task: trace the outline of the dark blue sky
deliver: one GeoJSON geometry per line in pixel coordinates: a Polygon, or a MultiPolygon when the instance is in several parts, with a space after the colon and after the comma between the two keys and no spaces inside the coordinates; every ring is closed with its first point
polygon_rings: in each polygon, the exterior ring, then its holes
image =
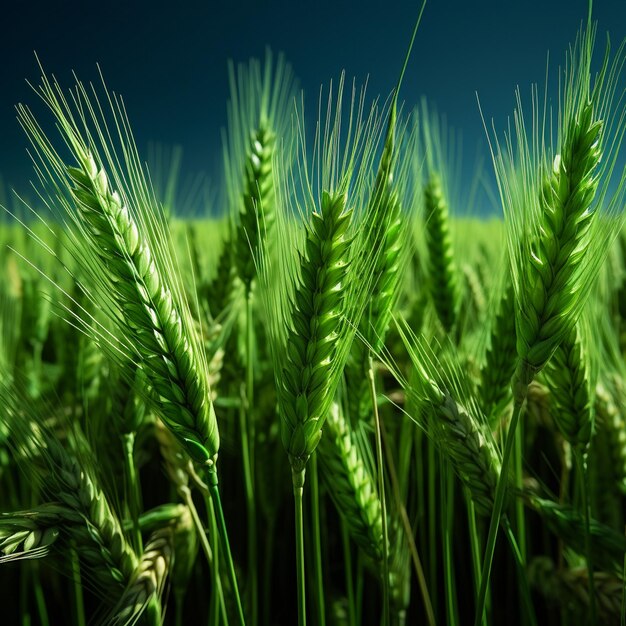
{"type": "MultiPolygon", "coordinates": [[[[151,141],[184,147],[183,167],[192,172],[206,171],[217,184],[221,160],[220,131],[226,120],[227,78],[226,59],[242,60],[263,55],[265,44],[285,53],[313,104],[320,85],[337,76],[342,69],[361,80],[369,74],[369,94],[388,94],[396,80],[419,7],[419,2],[322,0],[306,2],[280,0],[203,2],[115,1],[53,2],[6,0],[0,10],[3,23],[0,52],[0,176],[22,190],[30,173],[25,139],[16,122],[13,106],[18,102],[36,103],[36,98],[24,82],[39,77],[33,51],[37,52],[46,70],[69,86],[73,69],[85,80],[97,78],[95,63],[100,64],[109,87],[124,96],[140,150],[151,141]]],[[[587,13],[587,0],[429,0],[401,95],[410,108],[425,94],[445,114],[450,124],[462,132],[467,157],[473,155],[484,136],[474,93],[478,91],[485,113],[502,126],[514,105],[514,87],[543,81],[547,50],[556,65],[587,13]]],[[[594,10],[601,36],[609,29],[616,44],[626,35],[626,2],[622,0],[596,0],[594,10]]]]}

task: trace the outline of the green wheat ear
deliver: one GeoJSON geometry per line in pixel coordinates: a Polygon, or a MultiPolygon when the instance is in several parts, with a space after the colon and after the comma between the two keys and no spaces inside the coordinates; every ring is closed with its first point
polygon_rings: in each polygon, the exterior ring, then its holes
{"type": "MultiPolygon", "coordinates": [[[[616,77],[623,63],[623,45],[610,67],[607,53],[604,63],[592,86],[591,61],[595,30],[591,28],[579,34],[575,46],[570,50],[563,78],[555,149],[550,148],[552,138],[546,131],[551,125],[534,114],[531,135],[527,134],[519,96],[515,119],[515,141],[509,134],[504,151],[496,142],[495,166],[505,216],[512,279],[516,298],[517,365],[512,381],[514,408],[503,451],[502,474],[499,481],[487,540],[476,614],[476,626],[483,620],[487,588],[507,487],[505,482],[522,407],[529,385],[575,326],[612,241],[623,221],[615,216],[620,212],[624,186],[624,173],[620,178],[616,191],[606,204],[605,199],[615,163],[615,153],[621,142],[624,129],[624,114],[613,110],[616,77]]],[[[533,112],[541,111],[535,96],[533,100],[533,112]]],[[[522,480],[518,465],[517,480],[522,480]]]]}
{"type": "Polygon", "coordinates": [[[481,395],[482,407],[491,422],[497,420],[510,400],[511,396],[510,383],[516,367],[516,346],[515,325],[514,294],[512,285],[508,279],[501,292],[495,315],[492,320],[489,339],[484,362],[481,372],[481,395]]]}
{"type": "MultiPolygon", "coordinates": [[[[532,495],[524,495],[525,504],[537,512],[549,529],[580,554],[585,554],[585,520],[583,515],[569,506],[532,495]]],[[[621,575],[623,570],[623,559],[626,552],[626,540],[623,534],[597,521],[592,519],[590,526],[590,535],[592,562],[594,567],[621,575]]]]}
{"type": "Polygon", "coordinates": [[[321,429],[333,397],[332,380],[330,375],[334,357],[336,339],[343,316],[347,269],[346,254],[350,241],[346,234],[353,212],[346,209],[346,197],[343,193],[333,196],[323,191],[319,213],[313,213],[308,228],[304,257],[301,262],[301,281],[294,298],[292,323],[295,330],[289,337],[287,363],[282,372],[282,386],[279,390],[281,413],[281,437],[292,464],[302,468],[321,438],[321,429]]]}
{"type": "Polygon", "coordinates": [[[441,180],[437,174],[432,174],[424,190],[424,216],[429,254],[429,284],[431,296],[438,316],[445,330],[450,332],[455,323],[457,303],[457,278],[449,226],[449,213],[447,201],[444,195],[441,180]]]}
{"type": "Polygon", "coordinates": [[[557,144],[553,150],[543,148],[550,145],[550,137],[545,136],[546,121],[534,120],[531,137],[526,130],[520,103],[515,115],[516,146],[508,136],[505,150],[498,148],[495,163],[505,215],[513,281],[515,291],[518,365],[514,377],[515,396],[518,402],[528,384],[545,365],[561,342],[573,329],[613,238],[622,223],[616,216],[621,209],[624,175],[620,175],[616,190],[607,201],[607,193],[624,127],[624,117],[613,110],[612,100],[615,89],[615,74],[623,55],[623,46],[610,67],[607,55],[603,66],[592,87],[590,66],[595,30],[580,33],[574,48],[570,50],[561,99],[557,144]]]}
{"type": "Polygon", "coordinates": [[[589,332],[587,325],[588,320],[581,318],[578,323],[560,344],[548,364],[546,371],[553,407],[551,413],[558,428],[571,445],[586,451],[591,440],[594,424],[594,405],[592,392],[595,387],[590,360],[590,351],[589,332]]]}
{"type": "Polygon", "coordinates": [[[0,387],[0,399],[2,406],[2,421],[7,424],[13,446],[23,457],[23,470],[29,478],[50,496],[54,503],[41,512],[47,520],[63,520],[58,526],[64,537],[72,540],[82,547],[80,556],[96,586],[107,595],[109,602],[114,603],[124,587],[130,580],[137,563],[137,556],[128,541],[118,517],[100,483],[92,451],[79,429],[65,424],[62,416],[44,414],[41,410],[34,410],[27,396],[3,377],[0,387]],[[57,427],[66,428],[66,441],[65,445],[52,433],[48,422],[58,420],[57,427]]]}
{"type": "Polygon", "coordinates": [[[375,146],[377,119],[375,106],[364,118],[364,90],[355,109],[356,92],[353,86],[347,133],[342,128],[343,76],[341,76],[335,104],[331,85],[325,120],[318,121],[312,159],[308,161],[305,127],[300,123],[297,136],[299,144],[298,182],[285,163],[281,163],[284,186],[278,205],[276,234],[267,238],[259,260],[263,299],[276,385],[282,441],[291,465],[295,514],[298,615],[298,624],[306,624],[303,499],[306,464],[321,439],[323,427],[342,376],[357,324],[367,301],[373,254],[363,254],[354,207],[362,206],[363,193],[375,146]],[[302,223],[294,223],[293,216],[299,213],[302,223]]]}
{"type": "Polygon", "coordinates": [[[404,209],[409,170],[412,163],[411,155],[415,149],[416,133],[406,133],[406,121],[399,122],[397,95],[399,84],[392,96],[382,150],[373,184],[367,201],[366,216],[363,220],[363,233],[360,245],[365,255],[372,254],[371,271],[372,275],[369,301],[358,326],[359,339],[353,345],[346,373],[350,420],[355,421],[368,415],[371,409],[368,378],[369,354],[378,352],[384,344],[395,307],[401,293],[403,274],[410,257],[410,234],[411,220],[404,209]]]}
{"type": "Polygon", "coordinates": [[[328,488],[329,493],[340,515],[345,522],[354,541],[373,561],[378,567],[382,559],[383,549],[382,508],[376,489],[374,480],[363,458],[362,446],[352,431],[338,403],[333,403],[325,425],[325,433],[320,442],[319,457],[323,478],[328,488]]]}
{"type": "Polygon", "coordinates": [[[231,219],[231,245],[222,253],[231,255],[238,276],[249,293],[256,274],[255,259],[259,253],[261,233],[271,231],[276,217],[276,187],[277,183],[273,162],[278,141],[284,141],[289,130],[290,109],[293,105],[295,90],[295,81],[290,67],[280,54],[275,64],[268,48],[263,71],[259,62],[253,59],[247,65],[239,65],[236,71],[233,62],[229,63],[230,100],[228,106],[229,129],[224,138],[224,153],[227,188],[234,213],[231,219]]]}
{"type": "Polygon", "coordinates": [[[427,172],[423,192],[423,224],[428,255],[428,290],[436,312],[445,331],[449,333],[457,323],[460,294],[459,275],[452,242],[450,209],[451,183],[460,173],[460,161],[458,143],[454,131],[446,125],[445,120],[433,109],[429,108],[427,101],[423,98],[421,107],[420,126],[420,137],[423,144],[427,172]]]}
{"type": "Polygon", "coordinates": [[[24,511],[0,514],[0,564],[18,560],[42,558],[48,555],[54,547],[61,534],[60,530],[67,518],[61,506],[54,504],[46,504],[24,511]]]}
{"type": "Polygon", "coordinates": [[[424,336],[417,337],[403,319],[398,324],[398,329],[412,364],[417,374],[415,384],[410,383],[387,352],[381,356],[410,398],[417,412],[410,416],[434,441],[444,456],[448,460],[461,481],[467,488],[476,507],[476,511],[482,515],[489,515],[493,508],[496,486],[501,473],[501,462],[500,455],[487,422],[472,394],[472,388],[453,351],[447,350],[432,340],[437,349],[433,350],[424,336]]]}
{"type": "Polygon", "coordinates": [[[282,163],[284,185],[278,206],[276,235],[268,238],[261,262],[264,298],[281,419],[281,438],[295,473],[303,471],[308,459],[320,440],[321,430],[339,384],[358,318],[365,305],[372,264],[372,257],[361,253],[360,226],[356,218],[355,206],[359,206],[365,191],[366,173],[373,157],[379,124],[374,106],[364,117],[364,91],[357,104],[354,86],[347,133],[342,126],[343,76],[334,102],[331,87],[326,118],[318,123],[313,159],[307,156],[304,126],[299,127],[299,181],[288,173],[287,165],[282,163]],[[301,223],[293,223],[294,213],[301,216],[301,223]]]}
{"type": "Polygon", "coordinates": [[[60,135],[76,161],[76,166],[67,166],[28,108],[19,105],[18,117],[35,150],[43,189],[42,195],[60,220],[74,226],[68,245],[73,257],[80,259],[91,290],[89,295],[117,330],[114,335],[95,325],[83,308],[72,321],[92,336],[113,359],[123,363],[129,357],[143,368],[154,391],[154,402],[161,417],[196,461],[213,465],[219,446],[218,427],[210,394],[208,366],[200,338],[195,329],[172,248],[171,238],[161,210],[148,184],[122,105],[105,92],[109,104],[110,124],[119,134],[114,137],[96,94],[90,96],[82,84],[78,83],[68,102],[59,86],[44,76],[38,92],[55,117],[60,135]]]}

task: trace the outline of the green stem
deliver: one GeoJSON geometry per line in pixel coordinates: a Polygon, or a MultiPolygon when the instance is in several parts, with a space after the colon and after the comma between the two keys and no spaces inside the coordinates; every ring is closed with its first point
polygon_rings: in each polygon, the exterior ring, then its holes
{"type": "Polygon", "coordinates": [[[81,578],[80,565],[77,552],[73,544],[70,548],[70,558],[72,573],[72,596],[74,607],[76,626],[86,626],[84,603],[83,588],[81,578]]]}
{"type": "Polygon", "coordinates": [[[470,549],[472,560],[473,581],[475,589],[475,594],[478,595],[479,589],[479,583],[481,570],[480,553],[481,550],[476,521],[475,507],[468,488],[464,488],[464,492],[466,504],[468,523],[469,529],[470,549]]]}
{"type": "Polygon", "coordinates": [[[42,587],[40,577],[39,563],[33,563],[34,593],[40,622],[41,626],[49,626],[50,623],[45,598],[42,587]]]}
{"type": "Polygon", "coordinates": [[[357,611],[356,616],[356,620],[357,624],[361,624],[362,622],[363,594],[364,596],[364,564],[361,551],[357,551],[356,595],[355,593],[356,601],[356,607],[357,611]]]}
{"type": "Polygon", "coordinates": [[[342,540],[344,561],[344,568],[346,580],[346,593],[348,604],[348,620],[349,626],[357,626],[355,604],[355,599],[353,581],[352,562],[348,527],[342,518],[341,523],[342,540]]]}
{"type": "Polygon", "coordinates": [[[160,601],[157,597],[153,596],[148,603],[144,614],[143,621],[147,626],[162,626],[162,614],[160,601]]]}
{"type": "Polygon", "coordinates": [[[399,477],[395,467],[393,455],[389,442],[384,423],[381,423],[381,431],[390,479],[396,507],[402,524],[409,549],[423,602],[426,615],[426,619],[429,626],[435,626],[435,617],[421,561],[419,555],[410,521],[407,514],[405,505],[407,485],[410,479],[409,468],[413,441],[410,433],[404,432],[401,436],[402,450],[400,463],[404,460],[402,466],[401,475],[406,478],[403,486],[404,496],[401,492],[399,477]]]}
{"type": "Polygon", "coordinates": [[[319,487],[316,452],[314,452],[311,457],[310,461],[311,465],[311,503],[314,549],[314,560],[317,610],[318,612],[318,624],[322,626],[326,625],[322,559],[320,518],[319,501],[319,487]]]}
{"type": "Polygon", "coordinates": [[[527,578],[525,565],[522,554],[514,533],[507,516],[502,516],[502,524],[507,538],[513,554],[517,570],[518,578],[520,585],[520,593],[525,607],[528,620],[531,626],[537,626],[537,620],[532,602],[530,589],[527,578]]]}
{"type": "Polygon", "coordinates": [[[427,469],[428,491],[428,547],[429,569],[429,587],[432,597],[439,598],[438,591],[437,565],[438,563],[437,552],[437,506],[436,469],[438,456],[432,439],[429,435],[426,440],[428,463],[427,469]]]}
{"type": "Polygon", "coordinates": [[[211,605],[211,616],[209,622],[212,626],[216,626],[219,622],[219,616],[220,606],[224,612],[225,608],[222,588],[219,571],[217,528],[216,527],[214,509],[211,500],[207,498],[206,504],[207,514],[211,524],[210,533],[214,546],[215,547],[211,548],[203,525],[196,508],[190,491],[188,487],[181,487],[179,492],[189,510],[196,529],[199,540],[208,565],[211,571],[212,582],[211,605]]]}
{"type": "Polygon", "coordinates": [[[444,522],[443,535],[444,570],[447,622],[448,626],[456,626],[458,619],[456,601],[456,594],[454,576],[454,570],[451,544],[454,518],[454,478],[447,463],[446,463],[441,472],[441,492],[447,496],[441,499],[441,517],[444,522]]]}
{"type": "Polygon", "coordinates": [[[501,469],[496,488],[493,511],[491,516],[481,577],[480,586],[474,625],[478,626],[483,622],[486,598],[497,537],[497,533],[500,523],[506,494],[508,479],[508,471],[514,440],[523,402],[523,398],[515,403],[510,425],[506,437],[501,469]]]}
{"type": "Polygon", "coordinates": [[[227,624],[228,620],[226,612],[226,605],[224,600],[219,566],[220,560],[220,556],[218,532],[215,511],[211,498],[205,496],[205,506],[207,511],[210,528],[210,535],[212,539],[212,547],[213,559],[210,565],[211,573],[214,583],[212,590],[210,621],[211,626],[218,626],[220,613],[221,612],[223,617],[224,623],[227,624]]]}
{"type": "Polygon", "coordinates": [[[205,506],[207,511],[210,527],[210,532],[213,539],[213,563],[211,569],[211,574],[216,582],[217,588],[217,596],[211,606],[211,616],[212,624],[218,626],[220,613],[222,617],[223,624],[228,624],[228,615],[226,611],[226,602],[224,602],[224,592],[222,588],[222,579],[220,575],[220,549],[219,532],[217,526],[217,520],[215,516],[215,508],[211,499],[205,496],[205,506]]]}
{"type": "Polygon", "coordinates": [[[177,591],[175,593],[175,626],[183,626],[183,602],[184,594],[177,591]]]}
{"type": "MultiPolygon", "coordinates": [[[[620,626],[626,626],[626,585],[622,585],[622,607],[620,619],[620,626]]],[[[624,564],[622,568],[622,581],[626,580],[626,551],[624,554],[624,564]]],[[[624,528],[624,534],[626,534],[626,525],[624,528]]]]}
{"type": "Polygon", "coordinates": [[[303,507],[303,491],[305,476],[305,469],[298,471],[292,468],[292,474],[295,514],[296,556],[297,588],[298,614],[298,626],[306,626],[306,610],[305,606],[306,600],[304,548],[303,507]]]}
{"type": "Polygon", "coordinates": [[[275,528],[276,526],[275,515],[271,515],[273,516],[268,520],[265,544],[264,571],[264,577],[263,582],[264,586],[263,595],[264,600],[263,619],[263,624],[270,624],[271,608],[271,600],[273,588],[273,581],[272,576],[273,572],[274,550],[275,536],[276,532],[275,528]]]}
{"type": "Polygon", "coordinates": [[[23,567],[20,572],[20,588],[19,592],[20,616],[21,616],[22,626],[28,626],[31,624],[30,605],[28,597],[28,592],[29,586],[27,578],[31,576],[31,571],[23,567]]]}
{"type": "Polygon", "coordinates": [[[207,472],[209,492],[212,500],[215,511],[215,517],[217,525],[217,530],[220,536],[226,560],[226,565],[234,596],[239,626],[245,626],[245,620],[239,592],[237,580],[229,542],[227,530],[218,487],[218,478],[215,466],[211,466],[207,472]]]}
{"type": "Polygon", "coordinates": [[[426,513],[426,496],[428,489],[426,481],[426,468],[427,456],[424,452],[424,438],[421,429],[415,427],[413,436],[414,440],[415,477],[415,481],[417,493],[417,512],[416,517],[419,521],[417,530],[419,535],[420,553],[424,555],[428,553],[426,513]]]}
{"type": "MultiPolygon", "coordinates": [[[[562,504],[566,503],[569,498],[569,471],[567,462],[565,460],[565,452],[563,452],[559,490],[559,503],[562,504]]],[[[563,539],[559,536],[558,541],[557,553],[558,557],[557,564],[558,569],[562,569],[564,562],[564,553],[565,545],[563,539]]]]}
{"type": "Polygon", "coordinates": [[[383,595],[383,626],[390,626],[390,620],[389,569],[388,538],[387,517],[385,491],[381,428],[376,393],[376,389],[372,357],[369,353],[368,360],[368,374],[375,425],[376,451],[377,473],[379,497],[381,505],[382,526],[383,534],[383,579],[382,583],[383,595]]]}
{"type": "MultiPolygon", "coordinates": [[[[519,548],[521,560],[524,567],[526,566],[527,558],[525,521],[525,508],[522,498],[517,498],[515,502],[517,544],[519,548]]],[[[523,486],[523,424],[517,428],[515,435],[514,468],[514,482],[516,489],[521,490],[523,486]]]]}
{"type": "MultiPolygon", "coordinates": [[[[480,537],[476,521],[476,516],[475,507],[469,489],[465,489],[465,496],[467,507],[467,512],[469,528],[470,545],[472,562],[474,589],[476,597],[479,595],[479,584],[481,572],[481,546],[480,537]]],[[[486,616],[484,616],[482,626],[488,626],[486,616]]],[[[489,596],[487,596],[486,604],[489,605],[489,596]]]]}
{"type": "Polygon", "coordinates": [[[139,522],[139,515],[141,508],[141,492],[138,480],[134,458],[134,454],[135,432],[130,432],[123,435],[123,442],[125,454],[125,464],[127,487],[129,512],[132,523],[132,527],[133,547],[139,557],[143,552],[143,544],[139,522]]]}
{"type": "Polygon", "coordinates": [[[588,580],[590,601],[589,605],[590,609],[590,619],[592,624],[597,624],[597,614],[595,584],[592,560],[592,553],[590,539],[590,519],[591,515],[590,511],[589,492],[588,471],[586,459],[586,453],[577,448],[574,452],[578,469],[581,479],[581,487],[582,505],[584,512],[585,534],[585,554],[588,576],[588,580]]]}
{"type": "Polygon", "coordinates": [[[258,626],[258,584],[257,569],[258,565],[257,552],[257,538],[255,496],[254,475],[254,451],[255,433],[252,411],[254,400],[253,351],[252,312],[252,292],[250,292],[246,299],[246,402],[240,413],[241,438],[242,442],[242,456],[246,496],[247,518],[248,568],[248,605],[250,609],[252,626],[258,626]]]}

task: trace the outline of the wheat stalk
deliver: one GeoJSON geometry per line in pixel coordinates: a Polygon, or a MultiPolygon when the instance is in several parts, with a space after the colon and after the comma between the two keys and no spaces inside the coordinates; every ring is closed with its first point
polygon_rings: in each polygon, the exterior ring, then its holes
{"type": "MultiPolygon", "coordinates": [[[[530,383],[574,327],[620,221],[613,219],[621,196],[622,183],[602,214],[596,196],[603,200],[614,164],[611,154],[615,146],[607,136],[612,129],[620,141],[623,118],[618,114],[615,130],[611,128],[614,74],[605,65],[591,87],[591,62],[594,34],[590,24],[588,30],[581,33],[575,47],[570,53],[565,74],[558,128],[558,145],[550,163],[543,150],[546,142],[545,126],[533,119],[533,136],[528,138],[520,105],[516,113],[517,162],[513,159],[514,149],[509,137],[507,151],[500,151],[494,157],[507,228],[511,272],[516,298],[517,365],[512,381],[514,409],[503,452],[502,477],[507,474],[522,405],[530,383]]],[[[506,493],[506,481],[499,480],[489,531],[476,616],[476,626],[482,619],[498,528],[506,493]]],[[[621,51],[614,62],[619,67],[621,51]]],[[[518,484],[521,471],[518,463],[518,484]]]]}
{"type": "Polygon", "coordinates": [[[200,338],[195,332],[163,215],[146,181],[123,107],[118,100],[106,94],[114,126],[118,132],[118,151],[97,98],[92,102],[82,84],[78,83],[73,100],[78,122],[60,87],[43,76],[39,93],[55,117],[62,136],[79,167],[67,167],[26,107],[18,106],[18,116],[39,157],[41,181],[48,191],[50,204],[60,206],[59,212],[77,228],[78,234],[72,243],[74,254],[86,256],[89,278],[100,302],[106,303],[105,312],[120,331],[119,339],[100,333],[97,337],[113,356],[128,351],[142,366],[154,392],[153,401],[159,415],[192,457],[208,470],[210,496],[214,502],[240,624],[244,621],[219,493],[215,464],[219,447],[218,426],[210,393],[208,366],[200,338]],[[117,189],[110,183],[107,168],[117,189]]]}

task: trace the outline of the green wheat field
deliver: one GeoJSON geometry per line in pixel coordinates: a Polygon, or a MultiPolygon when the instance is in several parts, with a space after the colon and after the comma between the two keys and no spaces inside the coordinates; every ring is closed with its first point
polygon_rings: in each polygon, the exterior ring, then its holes
{"type": "Polygon", "coordinates": [[[492,192],[500,213],[489,219],[471,218],[475,188],[460,189],[455,134],[428,102],[402,102],[402,58],[395,91],[378,99],[344,75],[322,87],[318,109],[305,111],[293,71],[284,57],[272,54],[229,69],[228,126],[223,135],[224,176],[218,183],[222,217],[213,217],[203,196],[181,188],[175,156],[151,173],[135,141],[122,97],[99,81],[61,85],[44,71],[16,115],[30,146],[33,187],[5,195],[0,234],[0,594],[4,599],[0,622],[7,625],[313,625],[330,626],[622,624],[626,622],[626,234],[622,140],[626,127],[623,71],[626,49],[597,36],[591,13],[548,80],[558,97],[548,100],[543,88],[521,88],[507,127],[484,126],[497,185],[492,192]],[[186,193],[198,219],[184,219],[176,200],[186,193]]]}

